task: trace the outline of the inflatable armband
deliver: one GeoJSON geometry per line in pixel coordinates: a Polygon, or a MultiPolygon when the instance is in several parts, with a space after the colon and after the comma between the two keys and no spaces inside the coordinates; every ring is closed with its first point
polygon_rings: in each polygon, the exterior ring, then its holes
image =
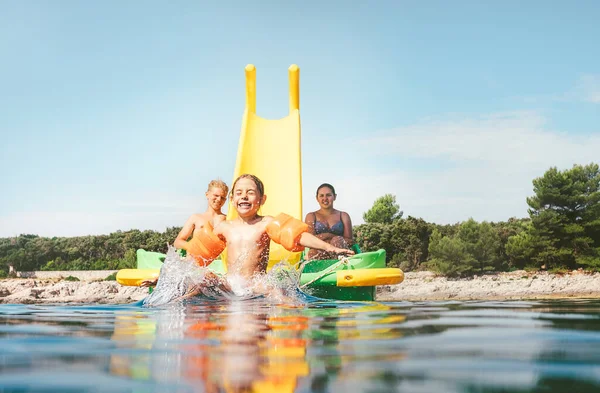
{"type": "Polygon", "coordinates": [[[187,254],[193,256],[200,266],[206,266],[216,259],[225,248],[226,244],[222,239],[213,232],[213,227],[208,221],[203,227],[194,232],[194,237],[187,243],[186,248],[187,254]]]}
{"type": "Polygon", "coordinates": [[[286,250],[294,252],[302,251],[304,247],[298,244],[300,237],[303,233],[308,231],[308,226],[307,224],[284,213],[280,213],[266,226],[267,233],[271,239],[277,243],[282,245],[286,250]]]}

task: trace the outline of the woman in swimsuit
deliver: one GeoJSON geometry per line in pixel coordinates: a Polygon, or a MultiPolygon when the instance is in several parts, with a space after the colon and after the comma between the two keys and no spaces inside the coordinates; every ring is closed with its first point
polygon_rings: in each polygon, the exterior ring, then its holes
{"type": "MultiPolygon", "coordinates": [[[[316,194],[316,199],[320,207],[317,211],[308,213],[305,218],[305,222],[308,224],[310,233],[322,240],[336,247],[346,249],[350,249],[354,243],[353,239],[351,219],[348,213],[337,210],[332,206],[337,196],[334,188],[331,184],[325,183],[318,187],[316,194]]],[[[312,260],[317,259],[337,259],[337,255],[314,249],[310,249],[306,259],[312,260]]]]}

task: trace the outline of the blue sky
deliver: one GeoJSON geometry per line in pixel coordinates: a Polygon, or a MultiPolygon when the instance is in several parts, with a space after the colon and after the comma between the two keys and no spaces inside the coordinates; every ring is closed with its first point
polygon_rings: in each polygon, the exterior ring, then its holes
{"type": "Polygon", "coordinates": [[[304,212],[317,209],[313,190],[322,182],[334,183],[338,193],[337,208],[348,211],[356,224],[378,196],[394,193],[404,213],[438,223],[451,223],[468,219],[495,221],[527,216],[526,197],[532,194],[531,180],[553,165],[565,170],[573,165],[600,161],[600,53],[596,48],[600,30],[600,3],[595,1],[554,2],[408,1],[349,2],[345,1],[257,2],[61,1],[0,2],[0,187],[0,236],[34,233],[51,237],[106,233],[134,228],[159,230],[182,224],[190,213],[205,210],[204,186],[215,176],[231,182],[244,104],[244,65],[251,63],[257,66],[257,114],[270,119],[287,115],[287,68],[293,63],[300,65],[304,212]]]}

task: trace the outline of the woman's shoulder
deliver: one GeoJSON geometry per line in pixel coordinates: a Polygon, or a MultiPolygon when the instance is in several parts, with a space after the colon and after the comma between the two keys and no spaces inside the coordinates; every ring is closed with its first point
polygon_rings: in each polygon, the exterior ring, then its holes
{"type": "Polygon", "coordinates": [[[339,211],[340,215],[341,213],[342,218],[345,218],[350,219],[350,216],[347,212],[343,211],[339,211]]]}

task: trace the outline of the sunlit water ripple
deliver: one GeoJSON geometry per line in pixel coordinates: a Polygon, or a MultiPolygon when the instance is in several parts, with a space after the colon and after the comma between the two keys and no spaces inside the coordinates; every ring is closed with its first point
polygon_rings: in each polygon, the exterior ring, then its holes
{"type": "Polygon", "coordinates": [[[150,309],[138,305],[103,306],[0,305],[0,392],[194,392],[245,391],[268,392],[512,392],[600,392],[600,300],[509,302],[316,302],[298,306],[274,305],[259,299],[241,301],[206,302],[197,300],[150,309]]]}

